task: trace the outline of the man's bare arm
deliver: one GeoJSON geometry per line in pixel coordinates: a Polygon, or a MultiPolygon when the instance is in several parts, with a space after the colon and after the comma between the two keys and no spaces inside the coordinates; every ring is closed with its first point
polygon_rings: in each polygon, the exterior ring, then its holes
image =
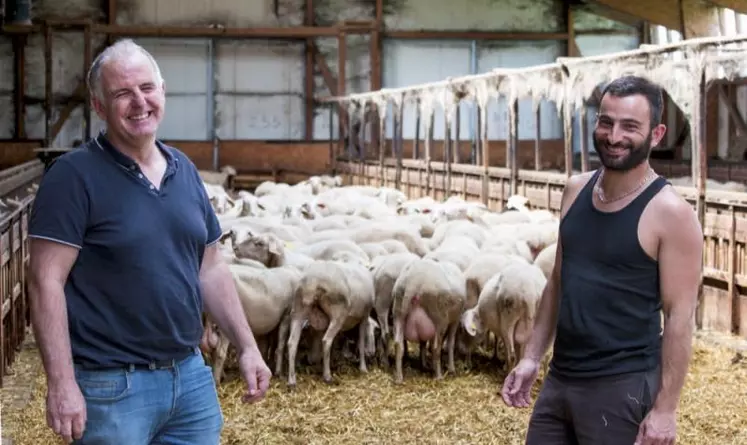
{"type": "Polygon", "coordinates": [[[246,350],[257,347],[255,338],[249,326],[238,296],[231,272],[223,259],[216,243],[206,248],[200,272],[200,285],[206,311],[240,353],[246,350]]]}
{"type": "Polygon", "coordinates": [[[30,238],[29,294],[32,326],[39,347],[48,382],[51,385],[67,381],[74,381],[74,372],[68,327],[66,303],[64,288],[69,272],[77,257],[79,250],[75,247],[52,241],[35,238],[30,238]]]}
{"type": "Polygon", "coordinates": [[[667,223],[661,239],[658,258],[660,274],[660,285],[664,319],[662,354],[662,372],[660,389],[654,404],[654,409],[673,413],[677,407],[692,353],[692,338],[694,327],[694,319],[702,271],[703,233],[695,213],[687,202],[673,195],[662,201],[662,220],[667,223]]]}

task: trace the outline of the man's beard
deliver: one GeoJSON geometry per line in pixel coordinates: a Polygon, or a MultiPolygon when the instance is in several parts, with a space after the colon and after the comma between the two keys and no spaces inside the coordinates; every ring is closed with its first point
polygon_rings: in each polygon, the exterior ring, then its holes
{"type": "Polygon", "coordinates": [[[606,141],[594,134],[593,140],[594,150],[598,154],[601,163],[606,169],[616,171],[628,171],[640,165],[647,160],[651,150],[651,143],[652,135],[650,131],[648,136],[638,147],[628,143],[621,143],[610,147],[606,141]],[[618,157],[608,157],[605,153],[605,148],[620,148],[626,151],[625,155],[618,157]]]}

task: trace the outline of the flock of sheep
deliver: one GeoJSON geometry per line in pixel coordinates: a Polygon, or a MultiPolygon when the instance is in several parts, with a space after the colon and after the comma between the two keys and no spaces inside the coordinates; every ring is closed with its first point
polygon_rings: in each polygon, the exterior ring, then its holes
{"type": "MultiPolygon", "coordinates": [[[[322,363],[324,382],[332,381],[330,360],[355,359],[363,373],[372,359],[388,369],[393,348],[395,383],[403,381],[402,362],[409,342],[419,343],[421,364],[432,371],[436,379],[443,378],[442,351],[446,353],[446,371],[455,373],[455,354],[459,354],[469,367],[475,347],[487,348],[496,355],[502,343],[508,370],[514,365],[528,339],[543,290],[554,263],[559,219],[547,210],[529,210],[526,198],[513,195],[502,213],[491,212],[483,204],[452,197],[440,203],[430,198],[409,199],[400,191],[388,187],[343,186],[340,177],[316,176],[294,185],[264,181],[254,192],[226,190],[223,174],[215,178],[203,175],[205,187],[225,233],[220,244],[233,275],[244,312],[266,359],[277,376],[286,375],[289,386],[295,386],[297,361],[302,353],[310,364],[322,363]]],[[[220,382],[230,343],[206,315],[202,349],[210,359],[216,382],[220,382]]]]}

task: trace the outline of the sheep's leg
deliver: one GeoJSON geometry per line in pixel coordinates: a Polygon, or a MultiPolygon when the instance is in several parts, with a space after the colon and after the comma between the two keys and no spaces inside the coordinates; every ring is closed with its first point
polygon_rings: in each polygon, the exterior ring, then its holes
{"type": "Polygon", "coordinates": [[[506,371],[509,372],[513,369],[516,359],[516,353],[514,347],[514,343],[513,339],[515,326],[517,320],[514,318],[507,321],[509,322],[501,325],[501,337],[503,341],[506,353],[506,371]]]}
{"type": "Polygon", "coordinates": [[[404,339],[404,317],[395,317],[393,325],[395,357],[395,367],[394,380],[395,384],[401,384],[403,381],[403,377],[402,362],[404,353],[407,345],[404,339]]]}
{"type": "Polygon", "coordinates": [[[275,351],[275,375],[278,376],[282,375],[283,355],[288,337],[290,328],[290,313],[284,314],[278,327],[277,336],[277,343],[275,351]]]}
{"type": "Polygon", "coordinates": [[[340,331],[344,323],[344,315],[341,314],[334,317],[330,317],[330,322],[322,339],[323,355],[323,380],[327,383],[332,383],[331,369],[330,364],[332,344],[335,338],[340,331]]]}
{"type": "MultiPolygon", "coordinates": [[[[420,358],[420,362],[421,368],[423,371],[427,371],[429,367],[428,368],[427,359],[427,352],[428,342],[424,341],[419,342],[420,358]]],[[[433,343],[431,340],[431,345],[432,347],[433,343]]]]}
{"type": "Polygon", "coordinates": [[[456,334],[459,326],[458,322],[452,324],[448,327],[447,342],[448,359],[447,366],[447,371],[452,374],[456,374],[455,365],[455,346],[456,334]]]}
{"type": "Polygon", "coordinates": [[[441,368],[442,356],[441,358],[442,350],[442,344],[443,332],[438,332],[431,341],[432,352],[431,350],[432,358],[431,356],[433,370],[435,374],[435,379],[439,380],[443,379],[442,366],[441,368]]]}
{"type": "Polygon", "coordinates": [[[389,312],[387,309],[386,311],[380,314],[377,311],[377,317],[380,329],[379,335],[377,338],[377,359],[381,366],[385,368],[389,367],[388,353],[389,349],[389,343],[391,338],[391,334],[389,330],[388,318],[389,312]]]}
{"type": "Polygon", "coordinates": [[[359,370],[363,373],[367,373],[366,358],[366,342],[368,333],[369,325],[368,316],[364,316],[364,318],[359,324],[358,331],[358,341],[359,363],[359,370]]]}
{"type": "Polygon", "coordinates": [[[287,342],[288,352],[288,386],[292,388],[296,387],[296,355],[304,323],[306,320],[306,310],[301,313],[296,313],[292,314],[292,318],[290,324],[290,334],[287,342]]]}
{"type": "Polygon", "coordinates": [[[230,343],[228,339],[225,335],[220,335],[219,338],[218,346],[216,349],[213,362],[213,375],[216,385],[220,384],[230,343]]]}

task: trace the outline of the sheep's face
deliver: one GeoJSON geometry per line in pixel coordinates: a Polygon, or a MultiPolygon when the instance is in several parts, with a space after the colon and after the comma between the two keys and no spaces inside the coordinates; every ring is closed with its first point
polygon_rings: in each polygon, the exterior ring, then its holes
{"type": "Polygon", "coordinates": [[[299,209],[300,215],[304,217],[306,219],[316,219],[318,215],[315,213],[313,205],[307,202],[303,204],[302,204],[299,209]]]}
{"type": "Polygon", "coordinates": [[[505,208],[507,210],[526,210],[529,203],[529,199],[523,196],[519,195],[513,195],[507,200],[505,208]]]}
{"type": "Polygon", "coordinates": [[[479,315],[475,307],[464,311],[461,317],[460,323],[466,332],[471,336],[475,336],[481,333],[483,329],[481,324],[479,315]]]}
{"type": "Polygon", "coordinates": [[[235,242],[236,237],[232,237],[234,254],[237,258],[250,259],[261,263],[268,267],[273,267],[279,265],[280,259],[284,253],[284,248],[283,244],[278,238],[271,234],[265,234],[253,235],[251,234],[241,241],[235,242]]]}

